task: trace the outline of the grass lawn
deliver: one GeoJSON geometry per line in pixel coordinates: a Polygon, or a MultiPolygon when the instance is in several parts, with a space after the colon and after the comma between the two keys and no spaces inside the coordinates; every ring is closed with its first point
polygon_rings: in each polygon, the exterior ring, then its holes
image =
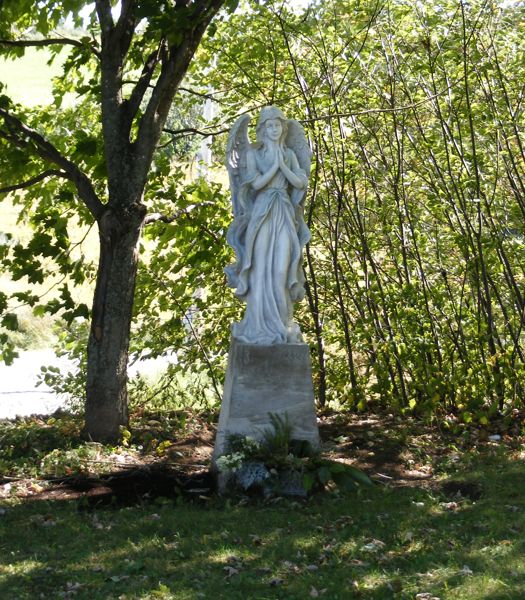
{"type": "MultiPolygon", "coordinates": [[[[47,48],[26,48],[24,56],[13,60],[6,60],[0,56],[0,81],[6,85],[6,92],[14,101],[29,107],[53,103],[52,84],[52,79],[62,73],[62,65],[68,53],[64,51],[59,58],[58,56],[51,65],[48,64],[51,55],[47,48]]],[[[73,98],[69,97],[65,103],[71,103],[73,98]]]]}
{"type": "MultiPolygon", "coordinates": [[[[271,502],[210,497],[190,501],[161,498],[131,506],[87,509],[81,500],[59,501],[13,497],[4,500],[0,514],[0,599],[7,600],[70,598],[90,600],[103,599],[287,599],[324,598],[332,600],[357,599],[523,600],[525,596],[525,472],[523,444],[485,441],[482,447],[458,448],[444,440],[432,479],[400,486],[395,480],[353,493],[326,492],[303,502],[281,499],[271,502]]],[[[414,456],[415,446],[405,430],[397,455],[401,457],[408,448],[414,456]]],[[[390,442],[401,439],[393,427],[390,442]]],[[[375,440],[376,447],[387,445],[388,440],[375,440]]]]}

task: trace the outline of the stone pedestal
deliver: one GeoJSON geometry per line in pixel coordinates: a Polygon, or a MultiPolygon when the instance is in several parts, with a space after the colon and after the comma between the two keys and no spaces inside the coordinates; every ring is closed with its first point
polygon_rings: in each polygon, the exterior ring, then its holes
{"type": "Polygon", "coordinates": [[[213,466],[216,459],[227,451],[228,437],[232,434],[240,434],[258,439],[262,439],[262,432],[268,429],[273,430],[268,413],[275,413],[283,417],[287,416],[293,428],[292,437],[296,439],[307,440],[314,446],[319,446],[319,436],[316,416],[309,349],[306,344],[257,345],[241,343],[232,338],[230,349],[221,410],[213,457],[213,466]]]}

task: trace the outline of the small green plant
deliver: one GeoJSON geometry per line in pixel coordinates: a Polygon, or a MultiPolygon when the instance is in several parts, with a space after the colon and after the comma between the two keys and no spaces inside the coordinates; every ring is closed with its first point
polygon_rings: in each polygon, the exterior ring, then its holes
{"type": "Polygon", "coordinates": [[[100,464],[111,452],[101,444],[91,442],[70,450],[56,449],[47,454],[41,461],[41,468],[43,473],[47,476],[58,478],[75,474],[87,474],[94,470],[95,463],[97,474],[102,471],[100,464]]]}
{"type": "Polygon", "coordinates": [[[325,459],[318,456],[310,459],[307,465],[307,469],[303,477],[303,483],[307,491],[323,488],[331,484],[345,491],[350,491],[356,489],[359,485],[368,486],[372,486],[373,482],[364,472],[350,465],[333,460],[325,459]]]}
{"type": "Polygon", "coordinates": [[[372,482],[366,474],[355,467],[336,461],[323,458],[320,452],[307,441],[292,438],[293,429],[287,414],[283,415],[269,413],[272,428],[262,432],[261,440],[236,434],[228,438],[228,452],[217,459],[216,465],[220,472],[224,474],[238,487],[244,490],[261,490],[265,496],[274,495],[288,495],[305,497],[308,493],[325,489],[331,485],[347,490],[352,490],[361,485],[371,486],[372,482]]]}
{"type": "Polygon", "coordinates": [[[290,452],[290,448],[292,441],[292,436],[293,430],[289,420],[287,412],[282,416],[276,413],[269,413],[270,421],[273,429],[266,429],[263,433],[263,445],[270,454],[274,456],[288,456],[290,452]]]}

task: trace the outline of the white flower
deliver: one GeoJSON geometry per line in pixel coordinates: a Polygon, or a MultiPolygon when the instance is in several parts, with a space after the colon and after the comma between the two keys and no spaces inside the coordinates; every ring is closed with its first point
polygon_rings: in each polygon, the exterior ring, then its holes
{"type": "Polygon", "coordinates": [[[224,455],[218,458],[216,462],[217,467],[220,472],[235,472],[242,464],[245,460],[245,455],[239,452],[235,452],[228,455],[224,455]]]}

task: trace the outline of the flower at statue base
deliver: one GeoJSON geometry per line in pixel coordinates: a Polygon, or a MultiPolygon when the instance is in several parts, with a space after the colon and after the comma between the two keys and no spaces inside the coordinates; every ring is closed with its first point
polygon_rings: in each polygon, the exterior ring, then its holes
{"type": "Polygon", "coordinates": [[[287,496],[306,499],[309,493],[322,490],[328,487],[336,487],[346,491],[352,490],[361,485],[368,486],[373,484],[366,474],[353,466],[323,458],[318,450],[305,440],[300,440],[292,438],[292,428],[287,417],[271,414],[272,429],[262,432],[263,438],[260,442],[252,437],[235,434],[228,438],[228,453],[218,458],[216,464],[219,472],[228,478],[230,488],[246,493],[262,493],[264,497],[287,496]]]}
{"type": "Polygon", "coordinates": [[[235,452],[233,453],[224,455],[218,458],[216,462],[217,467],[220,473],[235,473],[240,467],[246,459],[246,457],[243,453],[239,452],[235,452]]]}

